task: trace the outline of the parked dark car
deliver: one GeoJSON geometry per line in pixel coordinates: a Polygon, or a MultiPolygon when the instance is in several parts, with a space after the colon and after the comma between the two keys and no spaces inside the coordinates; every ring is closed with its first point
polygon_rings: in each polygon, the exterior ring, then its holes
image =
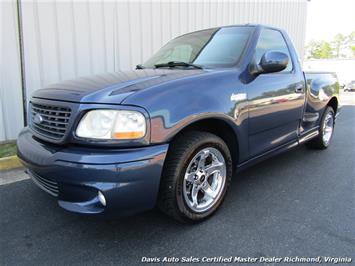
{"type": "Polygon", "coordinates": [[[350,82],[344,86],[344,91],[355,91],[355,80],[354,80],[350,82]]]}
{"type": "Polygon", "coordinates": [[[265,25],[230,26],[203,30],[183,35],[170,41],[146,62],[137,66],[137,70],[86,77],[51,85],[34,93],[29,104],[29,126],[23,129],[18,138],[18,154],[32,179],[41,188],[57,198],[59,205],[69,211],[88,214],[112,214],[127,215],[151,209],[157,206],[164,212],[179,221],[192,222],[200,221],[210,216],[218,209],[226,195],[232,176],[237,172],[259,161],[304,143],[314,148],[325,149],[329,146],[333,134],[335,119],[339,111],[337,95],[339,88],[335,73],[303,73],[296,52],[287,34],[282,30],[266,26],[265,25]]]}

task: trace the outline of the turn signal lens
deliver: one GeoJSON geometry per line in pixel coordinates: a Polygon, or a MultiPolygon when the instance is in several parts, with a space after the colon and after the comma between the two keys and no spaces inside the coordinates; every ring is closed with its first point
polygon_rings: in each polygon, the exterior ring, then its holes
{"type": "Polygon", "coordinates": [[[114,133],[113,138],[118,139],[134,139],[141,138],[145,135],[144,134],[143,132],[116,132],[118,133],[114,133]]]}

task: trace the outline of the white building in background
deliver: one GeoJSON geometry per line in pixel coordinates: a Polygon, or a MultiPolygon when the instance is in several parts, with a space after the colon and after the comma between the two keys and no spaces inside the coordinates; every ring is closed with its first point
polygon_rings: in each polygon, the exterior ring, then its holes
{"type": "Polygon", "coordinates": [[[42,1],[6,0],[0,1],[1,17],[0,80],[0,141],[15,139],[23,124],[23,100],[28,101],[32,92],[48,84],[85,75],[131,69],[138,63],[142,63],[168,40],[184,33],[211,27],[234,24],[261,23],[284,28],[289,34],[302,58],[304,50],[307,6],[307,0],[229,1],[216,0],[208,1],[119,1],[115,2],[85,1],[42,1]]]}

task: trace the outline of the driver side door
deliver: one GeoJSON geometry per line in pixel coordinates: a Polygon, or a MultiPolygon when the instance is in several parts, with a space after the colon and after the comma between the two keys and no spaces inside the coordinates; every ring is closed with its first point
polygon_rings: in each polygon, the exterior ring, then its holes
{"type": "Polygon", "coordinates": [[[274,29],[264,28],[260,33],[254,56],[255,62],[259,63],[264,53],[268,51],[278,51],[284,53],[290,58],[287,66],[282,72],[259,74],[250,84],[248,91],[249,115],[249,154],[251,157],[259,155],[291,141],[297,139],[299,126],[304,104],[304,77],[295,68],[290,52],[284,37],[280,31],[274,29]]]}

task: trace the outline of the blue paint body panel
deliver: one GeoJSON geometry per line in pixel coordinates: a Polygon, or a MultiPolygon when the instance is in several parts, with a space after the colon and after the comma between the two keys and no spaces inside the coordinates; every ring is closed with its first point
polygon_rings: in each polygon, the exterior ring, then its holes
{"type": "Polygon", "coordinates": [[[18,156],[26,167],[31,171],[42,177],[58,183],[59,190],[58,199],[59,205],[68,210],[81,213],[103,213],[113,215],[119,210],[118,215],[126,215],[154,208],[158,193],[161,173],[168,146],[168,144],[164,144],[130,149],[106,149],[56,146],[41,142],[35,138],[29,129],[25,128],[20,134],[17,142],[18,148],[18,156]],[[106,197],[107,205],[104,209],[99,203],[97,195],[99,189],[106,197]]]}
{"type": "MultiPolygon", "coordinates": [[[[239,63],[233,67],[214,69],[197,69],[187,68],[145,69],[99,75],[58,83],[37,91],[33,94],[30,105],[37,104],[70,108],[71,114],[65,135],[59,139],[52,139],[39,133],[31,127],[26,127],[18,136],[18,154],[25,166],[42,181],[54,182],[58,187],[58,204],[68,210],[81,213],[116,213],[125,215],[153,208],[157,199],[162,171],[169,144],[174,137],[187,127],[203,121],[218,121],[230,128],[236,140],[234,148],[230,145],[229,149],[237,154],[235,165],[241,169],[262,159],[295,146],[310,132],[318,129],[319,123],[325,108],[331,100],[337,101],[338,85],[336,77],[333,73],[303,73],[294,48],[286,33],[280,31],[286,41],[290,52],[293,68],[290,72],[278,72],[254,76],[249,72],[259,34],[266,26],[248,25],[254,29],[239,63]],[[80,139],[75,134],[75,130],[80,120],[87,111],[93,109],[126,109],[139,111],[145,116],[147,123],[147,134],[141,139],[133,141],[107,141],[80,139]],[[107,200],[107,206],[103,207],[99,202],[97,196],[98,190],[103,192],[107,200]]],[[[31,113],[28,120],[32,123],[31,113]]]]}

